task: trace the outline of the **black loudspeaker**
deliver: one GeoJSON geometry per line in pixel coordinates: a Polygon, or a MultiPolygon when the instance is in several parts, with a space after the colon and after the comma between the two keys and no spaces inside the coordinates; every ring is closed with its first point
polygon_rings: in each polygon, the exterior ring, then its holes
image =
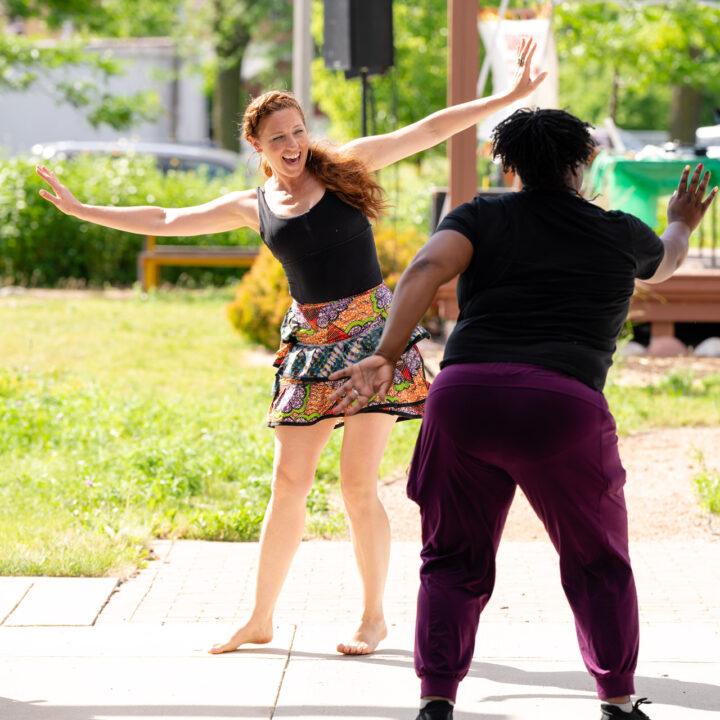
{"type": "Polygon", "coordinates": [[[392,0],[324,0],[324,38],[323,55],[326,68],[344,70],[348,76],[357,75],[362,73],[371,74],[382,73],[393,64],[392,0]]]}

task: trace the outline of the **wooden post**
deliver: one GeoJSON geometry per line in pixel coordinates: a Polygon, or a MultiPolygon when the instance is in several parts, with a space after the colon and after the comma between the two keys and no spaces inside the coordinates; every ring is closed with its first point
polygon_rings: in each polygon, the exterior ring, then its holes
{"type": "Polygon", "coordinates": [[[138,257],[138,274],[142,291],[147,292],[150,288],[155,287],[159,284],[160,274],[160,269],[155,261],[147,257],[147,253],[151,253],[155,250],[157,237],[148,235],[143,238],[143,250],[138,257]]]}
{"type": "MultiPolygon", "coordinates": [[[[478,78],[478,66],[479,44],[477,24],[478,3],[470,0],[448,0],[448,106],[476,99],[476,86],[478,78]]],[[[448,142],[450,167],[449,172],[449,202],[448,207],[452,208],[473,198],[477,191],[477,134],[476,125],[454,136],[448,142]]]]}
{"type": "MultiPolygon", "coordinates": [[[[477,23],[478,3],[474,0],[448,0],[448,106],[475,99],[478,74],[479,43],[477,23]]],[[[449,169],[449,185],[447,207],[451,209],[464,202],[471,200],[477,192],[477,138],[476,125],[454,136],[448,140],[449,169]]],[[[458,310],[455,294],[456,278],[440,288],[437,299],[440,316],[444,319],[453,320],[457,318],[458,310]]]]}
{"type": "Polygon", "coordinates": [[[675,334],[675,323],[671,321],[654,321],[650,323],[650,340],[668,336],[673,338],[675,334]]]}

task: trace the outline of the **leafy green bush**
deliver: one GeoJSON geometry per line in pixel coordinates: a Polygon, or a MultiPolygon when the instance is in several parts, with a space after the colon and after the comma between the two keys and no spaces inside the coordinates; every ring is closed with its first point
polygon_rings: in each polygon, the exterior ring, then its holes
{"type": "MultiPolygon", "coordinates": [[[[249,272],[245,274],[237,289],[235,301],[227,307],[228,317],[235,328],[249,339],[272,349],[277,347],[279,340],[279,328],[291,301],[283,268],[264,245],[249,272]]],[[[387,226],[380,226],[375,229],[375,240],[383,276],[390,288],[394,289],[401,274],[419,248],[428,238],[413,227],[399,232],[387,226]]]]}
{"type": "Polygon", "coordinates": [[[708,469],[703,455],[699,450],[696,454],[696,459],[700,466],[700,472],[694,476],[695,489],[699,497],[701,506],[711,513],[720,514],[720,472],[716,469],[708,469]]]}
{"type": "Polygon", "coordinates": [[[237,288],[235,300],[227,306],[227,314],[232,325],[242,334],[250,340],[272,349],[279,345],[279,329],[285,314],[291,302],[286,278],[282,266],[272,255],[268,248],[263,245],[252,267],[243,277],[237,288]]]}
{"type": "MultiPolygon", "coordinates": [[[[141,236],[102,227],[64,215],[37,193],[44,184],[34,172],[39,158],[26,156],[0,160],[0,278],[3,282],[31,286],[64,285],[71,281],[92,286],[133,284],[137,277],[137,256],[142,244],[141,236]]],[[[51,168],[79,199],[90,205],[154,205],[175,207],[199,204],[234,190],[247,187],[248,181],[242,170],[229,177],[211,179],[204,173],[170,172],[165,176],[156,166],[153,158],[144,156],[79,156],[69,159],[57,158],[51,168]]],[[[165,244],[182,244],[255,246],[259,241],[257,234],[247,228],[226,233],[186,238],[162,238],[165,244]]],[[[169,268],[165,276],[171,281],[182,275],[221,282],[231,274],[236,276],[238,271],[169,268]]]]}

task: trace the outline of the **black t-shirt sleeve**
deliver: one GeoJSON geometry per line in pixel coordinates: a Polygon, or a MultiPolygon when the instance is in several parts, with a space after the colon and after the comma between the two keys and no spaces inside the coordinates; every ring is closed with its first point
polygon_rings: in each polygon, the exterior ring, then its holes
{"type": "Polygon", "coordinates": [[[448,213],[443,219],[437,227],[436,232],[443,230],[451,230],[459,233],[466,237],[472,244],[474,248],[478,241],[478,232],[477,211],[474,202],[467,202],[460,205],[448,213]]]}
{"type": "Polygon", "coordinates": [[[635,276],[640,279],[649,279],[655,272],[664,256],[664,246],[661,240],[649,226],[634,216],[627,214],[625,216],[628,224],[631,241],[636,264],[635,276]]]}

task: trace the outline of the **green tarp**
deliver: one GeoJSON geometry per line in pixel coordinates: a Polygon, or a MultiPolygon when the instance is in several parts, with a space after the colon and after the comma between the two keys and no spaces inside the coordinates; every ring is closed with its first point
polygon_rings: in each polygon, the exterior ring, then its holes
{"type": "Polygon", "coordinates": [[[710,187],[720,183],[720,159],[703,157],[670,159],[656,159],[636,160],[622,156],[601,152],[594,161],[591,167],[589,179],[594,192],[601,193],[607,197],[611,209],[622,210],[638,217],[652,227],[658,227],[658,199],[663,196],[671,195],[677,187],[683,168],[689,163],[693,169],[701,161],[705,168],[711,172],[710,187]]]}

